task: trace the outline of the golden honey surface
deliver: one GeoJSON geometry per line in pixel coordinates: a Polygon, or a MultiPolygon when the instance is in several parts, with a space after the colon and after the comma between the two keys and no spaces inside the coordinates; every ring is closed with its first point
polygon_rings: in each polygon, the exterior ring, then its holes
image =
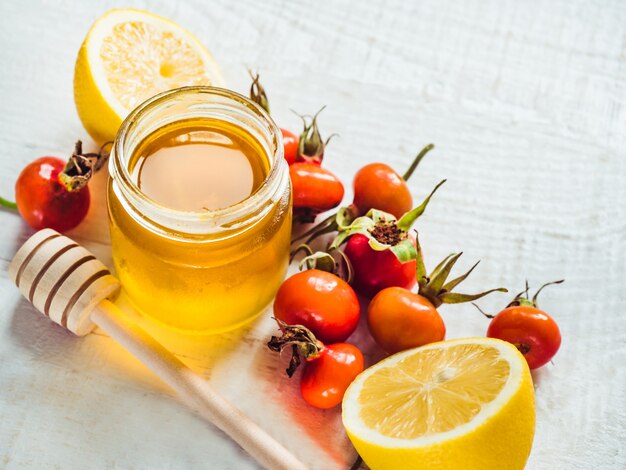
{"type": "Polygon", "coordinates": [[[180,211],[196,211],[222,209],[242,201],[258,189],[267,175],[269,164],[259,144],[251,138],[237,134],[236,129],[229,126],[216,127],[207,122],[203,127],[199,122],[178,122],[169,128],[159,130],[157,134],[146,139],[137,149],[130,162],[130,166],[132,178],[144,194],[163,206],[180,211]]]}

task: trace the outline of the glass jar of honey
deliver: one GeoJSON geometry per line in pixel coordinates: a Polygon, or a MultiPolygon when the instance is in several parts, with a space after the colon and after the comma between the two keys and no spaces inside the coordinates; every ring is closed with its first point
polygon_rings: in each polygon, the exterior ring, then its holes
{"type": "Polygon", "coordinates": [[[113,259],[118,276],[129,298],[141,312],[170,327],[188,332],[215,333],[234,328],[251,320],[269,304],[285,274],[288,263],[291,226],[290,182],[279,129],[265,111],[242,95],[223,89],[210,87],[185,87],[160,94],[143,103],[129,115],[120,128],[111,154],[108,202],[113,259]]]}

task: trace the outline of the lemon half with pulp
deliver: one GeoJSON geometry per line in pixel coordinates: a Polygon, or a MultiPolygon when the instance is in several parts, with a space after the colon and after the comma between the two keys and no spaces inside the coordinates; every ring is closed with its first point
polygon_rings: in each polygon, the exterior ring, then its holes
{"type": "Polygon", "coordinates": [[[363,459],[372,469],[393,469],[516,470],[523,469],[531,449],[535,424],[534,392],[530,373],[525,359],[512,344],[489,338],[472,338],[439,342],[396,354],[369,368],[356,378],[344,396],[342,417],[348,436],[363,459]]]}
{"type": "Polygon", "coordinates": [[[89,134],[98,142],[113,140],[122,121],[131,110],[147,99],[161,92],[182,86],[203,85],[223,86],[223,78],[215,60],[205,47],[189,32],[177,24],[165,18],[144,11],[131,9],[114,9],[101,16],[90,29],[80,49],[76,63],[74,79],[74,97],[79,116],[89,134]]]}

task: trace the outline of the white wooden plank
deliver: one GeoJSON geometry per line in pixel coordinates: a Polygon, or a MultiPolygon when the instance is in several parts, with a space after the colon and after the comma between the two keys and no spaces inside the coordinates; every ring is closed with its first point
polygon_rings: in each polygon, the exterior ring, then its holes
{"type": "MultiPolygon", "coordinates": [[[[289,109],[310,113],[327,104],[321,119],[322,130],[341,134],[329,147],[326,165],[348,182],[358,167],[370,161],[385,161],[402,169],[422,145],[433,140],[437,146],[411,181],[415,197],[422,198],[441,177],[449,179],[419,226],[430,264],[451,251],[464,249],[467,265],[479,257],[484,261],[466,289],[501,284],[516,288],[527,278],[535,284],[565,276],[566,283],[545,294],[542,305],[555,316],[563,331],[563,346],[553,363],[535,374],[537,389],[537,434],[528,469],[626,467],[626,373],[621,365],[626,362],[626,298],[622,289],[625,274],[626,166],[626,5],[622,2],[555,1],[399,2],[176,1],[91,2],[30,0],[0,4],[0,100],[4,109],[0,117],[0,194],[11,196],[14,180],[25,164],[41,154],[68,155],[79,136],[89,143],[74,110],[71,83],[76,52],[91,22],[110,7],[132,5],[169,16],[197,34],[213,50],[231,86],[244,92],[249,84],[244,65],[261,69],[277,121],[296,130],[300,120],[289,109]]],[[[226,438],[176,403],[164,386],[101,332],[78,341],[37,315],[6,278],[6,263],[30,231],[12,214],[0,210],[0,466],[10,468],[255,468],[255,464],[226,438]]],[[[154,331],[175,351],[313,468],[346,468],[354,456],[342,432],[338,410],[324,412],[308,409],[299,399],[296,384],[289,382],[262,344],[273,327],[268,314],[249,328],[226,336],[188,342],[154,331]]],[[[105,174],[93,183],[94,204],[86,222],[71,234],[110,264],[104,197],[105,174]]],[[[450,337],[485,334],[486,324],[471,306],[442,308],[450,337]]],[[[482,303],[494,310],[504,299],[495,296],[482,303]]],[[[367,350],[374,350],[363,327],[358,333],[367,350]]]]}

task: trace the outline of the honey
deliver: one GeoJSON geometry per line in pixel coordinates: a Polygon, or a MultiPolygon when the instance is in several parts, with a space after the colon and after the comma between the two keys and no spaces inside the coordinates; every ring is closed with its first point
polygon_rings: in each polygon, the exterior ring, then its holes
{"type": "Polygon", "coordinates": [[[269,170],[269,163],[260,146],[251,136],[240,135],[241,131],[233,126],[217,120],[198,120],[189,122],[183,121],[159,130],[156,134],[146,137],[133,156],[130,163],[131,177],[145,195],[162,205],[176,210],[189,211],[214,210],[229,207],[247,198],[261,185],[269,170]]]}
{"type": "Polygon", "coordinates": [[[228,91],[209,87],[193,87],[167,92],[140,106],[123,124],[115,143],[110,168],[112,177],[109,184],[108,203],[114,264],[123,288],[140,311],[167,326],[187,332],[214,333],[234,328],[252,319],[268,305],[284,276],[287,267],[291,225],[289,173],[283,158],[279,131],[267,115],[244,97],[228,91]]]}

